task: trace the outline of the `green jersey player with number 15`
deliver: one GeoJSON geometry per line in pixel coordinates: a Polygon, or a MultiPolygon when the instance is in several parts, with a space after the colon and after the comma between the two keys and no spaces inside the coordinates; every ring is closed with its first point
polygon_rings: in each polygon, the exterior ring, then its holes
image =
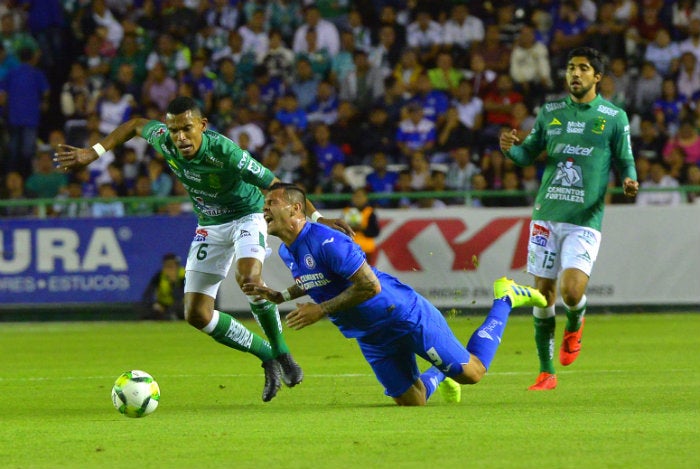
{"type": "MultiPolygon", "coordinates": [[[[262,267],[267,251],[267,226],[262,214],[264,198],[261,192],[280,180],[227,137],[207,129],[207,123],[195,101],[187,97],[178,97],[169,103],[164,123],[136,117],[121,125],[91,148],[78,148],[67,145],[60,146],[55,158],[56,164],[65,169],[80,168],[93,162],[106,152],[136,136],[141,136],[162,156],[188,192],[198,218],[198,224],[187,259],[185,279],[185,318],[192,325],[226,346],[255,355],[262,361],[265,377],[262,399],[268,401],[274,398],[282,382],[291,387],[301,382],[304,374],[293,358],[284,339],[277,304],[248,296],[249,307],[268,339],[258,336],[228,314],[213,309],[219,286],[233,264],[237,283],[263,284],[262,267]]],[[[325,220],[309,202],[305,208],[312,218],[348,233],[353,233],[343,220],[325,220]]]]}
{"type": "Polygon", "coordinates": [[[600,246],[603,213],[611,166],[615,166],[621,176],[625,196],[635,196],[638,190],[634,160],[631,148],[629,122],[625,112],[597,94],[596,87],[604,72],[603,58],[597,50],[582,46],[568,53],[566,76],[569,94],[566,98],[546,103],[541,108],[531,132],[520,145],[514,130],[500,134],[500,146],[505,155],[521,166],[531,165],[542,152],[546,152],[546,166],[533,210],[528,249],[528,272],[535,276],[535,285],[549,301],[546,308],[533,308],[535,327],[535,338],[540,364],[540,374],[530,390],[555,389],[557,382],[553,361],[555,318],[556,282],[559,277],[559,289],[567,314],[567,322],[560,350],[560,363],[565,366],[572,363],[579,354],[586,306],[585,290],[600,246]]]}

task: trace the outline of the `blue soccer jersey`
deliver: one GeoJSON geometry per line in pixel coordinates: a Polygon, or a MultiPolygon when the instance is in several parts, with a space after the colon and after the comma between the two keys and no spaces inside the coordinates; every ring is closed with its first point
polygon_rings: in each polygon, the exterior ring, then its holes
{"type": "MultiPolygon", "coordinates": [[[[365,255],[361,248],[348,237],[338,231],[317,223],[307,223],[295,241],[288,247],[284,244],[279,247],[280,257],[291,271],[297,285],[317,303],[321,303],[337,296],[351,285],[350,279],[358,270],[366,260],[365,255]]],[[[418,293],[394,277],[373,268],[381,284],[381,292],[368,300],[350,309],[333,313],[329,317],[345,337],[367,340],[374,343],[386,342],[401,336],[412,330],[422,317],[418,293]]]]}

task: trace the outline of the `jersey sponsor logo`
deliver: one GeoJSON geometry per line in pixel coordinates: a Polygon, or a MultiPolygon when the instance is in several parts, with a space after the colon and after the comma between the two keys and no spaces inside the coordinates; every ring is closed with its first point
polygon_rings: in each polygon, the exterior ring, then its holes
{"type": "Polygon", "coordinates": [[[562,128],[551,128],[546,131],[546,134],[549,136],[561,135],[563,130],[562,128]]]}
{"type": "Polygon", "coordinates": [[[572,134],[583,134],[586,126],[585,122],[584,122],[571,121],[567,123],[567,133],[572,134]]]}
{"type": "Polygon", "coordinates": [[[224,164],[223,162],[217,159],[213,156],[209,154],[205,154],[204,158],[211,164],[219,168],[223,168],[224,164]]]}
{"type": "Polygon", "coordinates": [[[577,145],[573,145],[564,143],[560,143],[555,146],[554,153],[558,153],[567,155],[584,156],[590,156],[595,148],[593,147],[584,147],[577,145]]]}
{"type": "Polygon", "coordinates": [[[310,274],[306,274],[295,278],[295,282],[300,289],[305,292],[315,287],[321,287],[326,285],[330,283],[330,280],[326,278],[323,273],[312,273],[310,274]]]}
{"type": "Polygon", "coordinates": [[[186,167],[183,171],[183,177],[184,177],[195,182],[201,183],[201,175],[187,168],[186,167]]]}
{"type": "Polygon", "coordinates": [[[549,103],[545,104],[545,110],[549,112],[550,111],[552,111],[565,108],[567,103],[563,102],[555,102],[553,103],[549,103]]]}
{"type": "Polygon", "coordinates": [[[533,224],[531,236],[530,241],[531,243],[539,246],[546,247],[548,240],[550,236],[550,230],[544,226],[536,224],[533,224]]]}
{"type": "Polygon", "coordinates": [[[250,237],[251,235],[251,233],[249,231],[241,229],[240,232],[239,236],[238,238],[240,239],[246,237],[250,237]]]}
{"type": "Polygon", "coordinates": [[[599,105],[597,109],[597,111],[602,113],[613,117],[617,115],[620,111],[616,110],[604,105],[599,105]]]}
{"type": "Polygon", "coordinates": [[[601,117],[597,117],[594,122],[591,131],[592,132],[596,134],[602,134],[605,128],[606,120],[605,118],[601,117]]]}
{"type": "Polygon", "coordinates": [[[201,242],[206,241],[208,234],[207,230],[202,228],[200,228],[196,230],[193,242],[201,242]]]}
{"type": "Polygon", "coordinates": [[[592,260],[588,252],[586,250],[585,252],[576,256],[577,258],[582,260],[589,264],[592,263],[592,260]]]}
{"type": "Polygon", "coordinates": [[[312,269],[316,266],[316,264],[315,259],[310,255],[312,254],[307,254],[304,258],[304,263],[307,268],[312,269]]]}
{"type": "Polygon", "coordinates": [[[555,117],[553,117],[552,121],[548,124],[549,126],[558,125],[562,125],[562,123],[555,117]]]}

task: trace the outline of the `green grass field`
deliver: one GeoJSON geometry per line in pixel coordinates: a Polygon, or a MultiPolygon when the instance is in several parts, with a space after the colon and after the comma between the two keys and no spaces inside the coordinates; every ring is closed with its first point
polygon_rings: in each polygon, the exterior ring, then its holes
{"type": "MultiPolygon", "coordinates": [[[[449,405],[436,395],[425,408],[398,408],[383,393],[353,341],[345,340],[327,320],[302,331],[287,331],[287,338],[306,374],[304,382],[294,389],[284,389],[269,403],[261,402],[262,370],[254,357],[226,349],[184,323],[121,322],[35,323],[0,323],[0,468],[272,468],[700,468],[700,314],[592,315],[588,317],[580,360],[559,372],[559,388],[549,392],[526,392],[537,373],[531,318],[526,315],[513,316],[491,370],[480,384],[463,388],[462,403],[449,405]],[[155,413],[143,419],[129,419],[119,414],[111,405],[110,392],[114,378],[127,369],[142,369],[151,373],[161,385],[161,402],[155,413]]],[[[451,326],[465,342],[482,317],[469,316],[450,319],[451,326]]]]}

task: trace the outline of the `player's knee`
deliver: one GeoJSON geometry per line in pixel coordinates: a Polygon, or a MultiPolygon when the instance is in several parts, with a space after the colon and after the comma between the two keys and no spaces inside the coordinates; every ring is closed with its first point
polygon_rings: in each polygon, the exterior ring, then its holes
{"type": "Polygon", "coordinates": [[[208,306],[200,303],[192,302],[186,302],[184,310],[185,320],[191,325],[198,329],[201,329],[208,325],[209,321],[211,321],[212,311],[208,306]]]}
{"type": "Polygon", "coordinates": [[[576,305],[580,302],[583,296],[584,292],[578,288],[572,287],[562,287],[561,292],[562,301],[563,301],[565,305],[572,305],[570,306],[576,305]]]}

